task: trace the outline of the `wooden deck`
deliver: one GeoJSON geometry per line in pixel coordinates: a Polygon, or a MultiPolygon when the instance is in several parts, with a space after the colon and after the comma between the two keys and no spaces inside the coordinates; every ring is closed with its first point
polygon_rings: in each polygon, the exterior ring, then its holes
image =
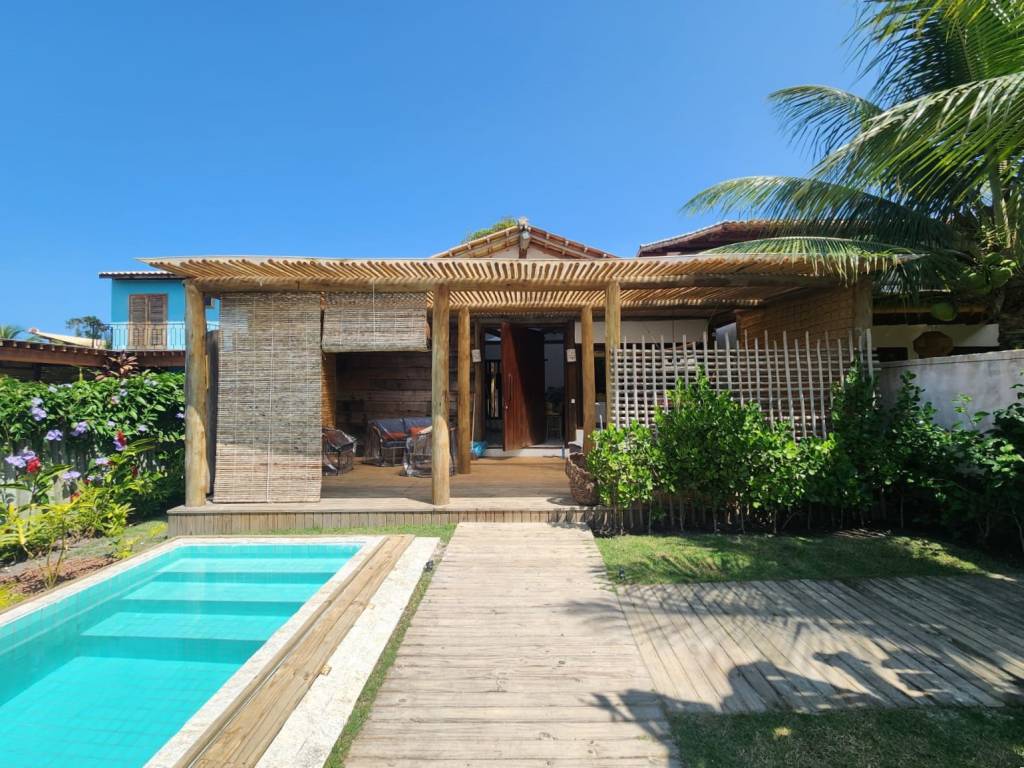
{"type": "Polygon", "coordinates": [[[993,706],[1024,700],[1024,588],[1019,582],[981,577],[885,578],[852,582],[797,581],[638,586],[623,589],[622,602],[654,683],[671,707],[687,711],[744,712],[784,709],[811,712],[849,706],[911,706],[934,703],[993,706]]]}
{"type": "Polygon", "coordinates": [[[499,765],[595,768],[678,765],[662,738],[667,729],[661,706],[589,531],[575,526],[461,524],[457,530],[406,635],[369,717],[346,760],[347,768],[410,768],[417,766],[480,768],[499,765]]]}
{"type": "Polygon", "coordinates": [[[436,506],[430,502],[431,478],[402,477],[400,467],[375,467],[357,462],[353,470],[338,477],[324,477],[322,485],[322,500],[317,503],[291,503],[206,504],[200,507],[178,507],[169,511],[169,535],[212,535],[317,528],[337,528],[425,523],[492,522],[585,522],[593,515],[595,509],[577,506],[571,498],[562,458],[509,458],[474,460],[471,474],[452,476],[452,499],[448,505],[436,506]]]}
{"type": "Polygon", "coordinates": [[[412,540],[412,536],[387,536],[354,573],[338,586],[328,601],[297,633],[293,641],[283,648],[266,675],[253,681],[230,708],[208,729],[178,763],[179,768],[215,768],[255,766],[319,674],[330,656],[344,638],[412,540]]]}

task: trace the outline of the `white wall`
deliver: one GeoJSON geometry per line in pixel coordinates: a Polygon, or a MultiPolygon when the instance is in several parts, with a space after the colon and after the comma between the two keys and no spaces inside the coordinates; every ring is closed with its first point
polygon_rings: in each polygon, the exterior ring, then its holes
{"type": "MultiPolygon", "coordinates": [[[[891,405],[900,389],[902,375],[907,372],[915,374],[914,383],[923,389],[922,399],[931,403],[937,409],[936,421],[948,428],[958,422],[968,423],[965,416],[956,413],[954,400],[961,394],[969,395],[973,399],[967,409],[971,414],[981,411],[991,412],[1016,402],[1017,391],[1013,386],[1024,381],[1021,372],[1024,368],[1024,350],[1013,350],[883,363],[880,379],[883,400],[891,405]]],[[[986,429],[993,425],[990,417],[979,423],[979,428],[986,429]]]]}
{"type": "MultiPolygon", "coordinates": [[[[642,320],[622,319],[621,341],[638,342],[642,339],[652,342],[659,342],[663,337],[666,342],[682,342],[684,335],[691,341],[701,338],[708,325],[707,319],[682,319],[642,320]]],[[[604,321],[594,321],[594,342],[603,344],[605,338],[604,321]]],[[[575,343],[581,343],[581,331],[580,322],[575,322],[575,343]]]]}

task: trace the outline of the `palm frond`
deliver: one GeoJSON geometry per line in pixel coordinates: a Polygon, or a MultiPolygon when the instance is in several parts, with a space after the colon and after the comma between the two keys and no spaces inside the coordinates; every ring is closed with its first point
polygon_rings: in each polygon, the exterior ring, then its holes
{"type": "Polygon", "coordinates": [[[911,208],[847,185],[820,179],[784,176],[751,176],[724,181],[703,190],[685,204],[682,210],[693,213],[715,210],[751,218],[765,218],[777,225],[777,234],[854,238],[894,244],[901,247],[958,250],[962,245],[959,233],[947,224],[911,208]]]}
{"type": "Polygon", "coordinates": [[[1020,44],[1024,27],[1024,3],[1020,0],[866,0],[853,34],[862,72],[879,74],[871,96],[883,104],[895,104],[973,81],[1008,74],[1024,67],[1024,50],[1020,44]]]}
{"type": "Polygon", "coordinates": [[[955,254],[940,250],[913,249],[898,245],[865,239],[806,236],[790,236],[760,239],[730,244],[710,249],[704,253],[775,255],[810,263],[816,274],[836,276],[848,281],[869,272],[874,274],[876,283],[888,292],[916,296],[923,290],[945,290],[952,286],[963,272],[966,263],[955,254]]]}
{"type": "Polygon", "coordinates": [[[924,95],[894,107],[871,119],[863,131],[824,160],[815,170],[815,177],[826,179],[842,179],[844,183],[867,188],[901,189],[904,199],[926,199],[949,194],[951,189],[958,189],[956,198],[948,202],[959,204],[968,200],[987,184],[994,167],[1005,184],[1016,180],[1024,152],[1024,71],[924,95]]]}
{"type": "Polygon", "coordinates": [[[862,130],[867,121],[880,113],[881,108],[867,99],[841,89],[820,85],[803,85],[774,91],[769,97],[774,112],[781,122],[791,141],[798,144],[805,144],[815,157],[822,158],[851,139],[862,130]]]}

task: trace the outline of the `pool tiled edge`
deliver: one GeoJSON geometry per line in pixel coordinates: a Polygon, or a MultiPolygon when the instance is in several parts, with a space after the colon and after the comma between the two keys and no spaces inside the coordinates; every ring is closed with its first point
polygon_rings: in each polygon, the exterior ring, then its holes
{"type": "MultiPolygon", "coordinates": [[[[180,558],[178,553],[209,548],[244,547],[262,551],[266,548],[324,546],[348,549],[349,553],[340,566],[303,602],[274,630],[245,660],[217,687],[211,687],[209,696],[173,734],[154,752],[141,755],[139,765],[150,755],[147,766],[171,766],[180,760],[198,738],[222,717],[238,696],[274,666],[300,631],[330,600],[333,592],[376,552],[385,536],[303,536],[199,537],[177,538],[13,607],[0,615],[0,646],[10,646],[15,665],[23,647],[29,655],[23,668],[44,669],[51,656],[40,643],[65,630],[86,638],[82,622],[98,604],[132,599],[124,596],[137,591],[140,580],[145,581],[166,568],[167,558],[180,558]]],[[[105,724],[91,739],[94,746],[105,741],[108,728],[105,724]]],[[[135,615],[129,612],[119,614],[130,619],[135,615]]],[[[139,704],[157,699],[140,699],[139,704]]]]}

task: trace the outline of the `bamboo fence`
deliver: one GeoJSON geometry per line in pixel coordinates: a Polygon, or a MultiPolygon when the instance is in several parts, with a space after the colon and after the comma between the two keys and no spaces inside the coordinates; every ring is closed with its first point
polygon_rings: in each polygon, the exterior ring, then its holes
{"type": "Polygon", "coordinates": [[[613,384],[611,422],[620,427],[636,421],[651,427],[657,410],[670,408],[669,392],[679,383],[694,384],[702,371],[715,391],[728,391],[740,403],[756,403],[771,423],[784,422],[789,425],[795,438],[829,435],[834,391],[857,361],[862,361],[867,374],[872,377],[878,364],[872,351],[871,332],[849,333],[845,338],[826,335],[812,340],[809,334],[794,336],[784,332],[780,338],[758,337],[720,343],[705,336],[691,340],[684,336],[682,342],[651,341],[625,342],[612,351],[611,370],[613,384]]]}

